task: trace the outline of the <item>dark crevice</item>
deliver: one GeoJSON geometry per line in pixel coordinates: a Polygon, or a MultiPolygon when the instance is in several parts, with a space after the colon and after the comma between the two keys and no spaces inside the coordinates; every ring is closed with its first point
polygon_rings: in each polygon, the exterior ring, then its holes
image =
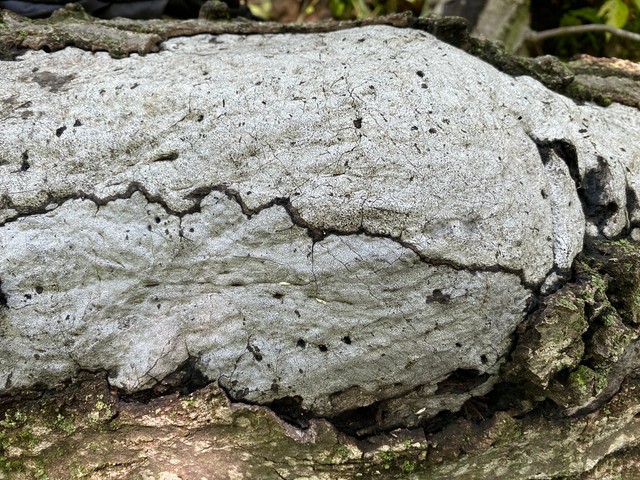
{"type": "Polygon", "coordinates": [[[443,410],[436,415],[423,422],[422,427],[427,438],[444,430],[451,425],[457,420],[461,418],[461,414],[458,412],[452,412],[449,410],[443,410]]]}
{"type": "Polygon", "coordinates": [[[131,393],[123,391],[118,391],[118,396],[122,401],[133,402],[147,403],[152,399],[177,393],[184,396],[194,392],[212,383],[201,371],[197,365],[198,359],[194,357],[189,357],[173,372],[169,374],[159,381],[151,388],[131,393]]]}
{"type": "MultiPolygon", "coordinates": [[[[583,212],[587,221],[597,226],[599,231],[602,232],[608,221],[623,207],[614,200],[609,192],[613,177],[607,162],[602,156],[597,156],[597,166],[590,169],[581,176],[579,170],[577,150],[573,144],[566,139],[554,140],[542,140],[529,135],[538,148],[542,162],[546,165],[551,159],[551,154],[555,153],[567,166],[571,177],[575,184],[577,193],[581,203],[583,212]]],[[[629,196],[629,190],[626,195],[629,196]]]]}
{"type": "Polygon", "coordinates": [[[313,418],[310,412],[302,406],[303,401],[302,397],[295,395],[297,396],[287,396],[276,399],[266,405],[269,408],[282,420],[298,428],[305,429],[309,428],[309,421],[313,418]]]}
{"type": "Polygon", "coordinates": [[[611,198],[607,191],[607,186],[612,183],[613,176],[605,159],[599,156],[597,159],[598,165],[585,173],[582,183],[578,193],[583,202],[585,215],[590,220],[597,225],[600,231],[609,219],[618,212],[621,207],[611,198]]]}
{"type": "Polygon", "coordinates": [[[458,368],[446,378],[437,384],[437,389],[434,395],[451,394],[463,394],[484,383],[490,376],[487,372],[483,373],[475,369],[468,369],[458,368]]]}
{"type": "MultiPolygon", "coordinates": [[[[640,218],[640,201],[635,191],[631,187],[627,186],[626,191],[626,202],[628,214],[629,219],[631,220],[632,214],[635,212],[640,218]]],[[[640,219],[635,221],[630,221],[631,228],[640,227],[640,219]]]]}
{"type": "Polygon", "coordinates": [[[544,165],[548,164],[551,160],[551,154],[554,153],[567,165],[570,175],[575,185],[577,190],[581,188],[582,181],[579,170],[579,165],[577,151],[574,145],[570,142],[566,140],[541,140],[529,135],[532,141],[536,144],[542,161],[544,165]]]}
{"type": "Polygon", "coordinates": [[[3,291],[2,287],[2,283],[0,280],[0,309],[3,308],[8,308],[8,300],[5,292],[3,291]]]}
{"type": "Polygon", "coordinates": [[[382,402],[375,402],[369,405],[345,411],[337,415],[329,417],[327,420],[339,431],[353,437],[361,439],[380,433],[380,429],[376,428],[378,423],[380,423],[380,416],[382,412],[381,407],[382,402]],[[361,432],[367,432],[364,436],[361,432]]]}

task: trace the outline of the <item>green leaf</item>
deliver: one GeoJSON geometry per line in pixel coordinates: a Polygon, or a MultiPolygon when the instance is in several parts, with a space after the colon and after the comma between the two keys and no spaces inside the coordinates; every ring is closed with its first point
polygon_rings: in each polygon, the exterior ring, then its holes
{"type": "Polygon", "coordinates": [[[601,18],[596,9],[591,7],[584,7],[565,12],[561,18],[560,22],[560,26],[564,26],[581,25],[587,23],[601,23],[601,18]]]}
{"type": "Polygon", "coordinates": [[[640,12],[640,0],[634,0],[634,3],[636,10],[640,12]]]}
{"type": "Polygon", "coordinates": [[[606,23],[616,28],[622,28],[626,24],[629,17],[629,8],[623,0],[606,0],[598,12],[599,16],[605,19],[606,23]]]}

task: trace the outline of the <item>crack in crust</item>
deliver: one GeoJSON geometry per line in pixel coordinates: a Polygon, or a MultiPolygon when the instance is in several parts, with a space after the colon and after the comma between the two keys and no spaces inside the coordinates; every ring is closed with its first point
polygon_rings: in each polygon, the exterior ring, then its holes
{"type": "Polygon", "coordinates": [[[93,202],[98,208],[114,201],[130,199],[135,193],[141,193],[148,202],[160,205],[167,214],[182,218],[187,215],[201,212],[201,204],[204,198],[214,192],[222,193],[239,205],[243,214],[248,218],[258,214],[262,211],[275,206],[283,207],[294,225],[305,229],[314,244],[330,236],[364,235],[369,237],[389,239],[416,254],[422,262],[434,266],[444,266],[459,271],[506,273],[518,277],[522,285],[529,290],[535,290],[538,286],[526,280],[523,269],[515,269],[497,265],[461,264],[451,260],[439,258],[431,258],[410,242],[404,240],[399,236],[377,233],[361,227],[350,230],[342,230],[338,228],[322,229],[305,220],[288,197],[276,197],[254,208],[248,207],[239,192],[223,183],[194,189],[182,198],[194,201],[190,208],[178,211],[171,208],[161,195],[151,193],[142,183],[134,181],[121,193],[104,197],[82,191],[72,194],[56,197],[47,191],[47,198],[37,206],[17,206],[5,193],[0,204],[3,208],[16,210],[18,214],[0,223],[0,227],[25,217],[48,213],[68,201],[77,200],[87,200],[93,202]],[[49,207],[55,204],[55,208],[49,207]]]}

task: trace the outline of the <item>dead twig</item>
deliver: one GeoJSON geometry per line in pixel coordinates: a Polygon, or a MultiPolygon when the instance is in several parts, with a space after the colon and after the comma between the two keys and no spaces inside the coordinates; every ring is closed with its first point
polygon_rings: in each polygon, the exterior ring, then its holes
{"type": "Polygon", "coordinates": [[[527,41],[537,43],[547,39],[559,36],[595,32],[604,32],[630,40],[640,42],[640,34],[617,28],[604,24],[587,24],[589,25],[584,25],[560,27],[539,32],[531,31],[527,37],[527,41]]]}

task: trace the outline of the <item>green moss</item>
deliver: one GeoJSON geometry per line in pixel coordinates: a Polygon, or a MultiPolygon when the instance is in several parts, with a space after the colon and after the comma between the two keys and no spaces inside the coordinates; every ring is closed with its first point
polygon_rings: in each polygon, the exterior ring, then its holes
{"type": "Polygon", "coordinates": [[[343,458],[347,458],[350,456],[350,452],[348,448],[344,445],[340,443],[336,443],[333,448],[333,452],[338,456],[343,458]]]}
{"type": "Polygon", "coordinates": [[[615,316],[613,314],[609,313],[603,316],[603,325],[607,327],[611,327],[617,324],[617,320],[615,316]]]}
{"type": "Polygon", "coordinates": [[[183,409],[187,410],[195,408],[197,403],[195,399],[193,397],[189,397],[189,398],[184,399],[181,401],[181,405],[183,409]]]}
{"type": "Polygon", "coordinates": [[[389,470],[395,465],[397,458],[397,454],[392,451],[381,451],[377,453],[378,457],[383,461],[382,465],[385,470],[389,470]]]}
{"type": "MultiPolygon", "coordinates": [[[[597,388],[595,383],[598,383],[596,372],[590,368],[584,365],[581,365],[569,374],[566,387],[567,389],[567,395],[571,403],[575,405],[579,405],[584,403],[590,398],[595,396],[597,388]]],[[[606,378],[600,377],[600,382],[601,386],[603,381],[606,386],[606,378]]]]}
{"type": "Polygon", "coordinates": [[[623,252],[628,254],[640,251],[640,248],[629,241],[625,239],[620,239],[613,242],[612,242],[614,246],[620,248],[623,252]]]}
{"type": "Polygon", "coordinates": [[[16,410],[12,412],[5,412],[4,420],[0,421],[0,426],[7,428],[15,428],[23,425],[28,421],[28,416],[26,413],[19,410],[16,410]]]}
{"type": "Polygon", "coordinates": [[[574,311],[579,311],[579,308],[575,305],[576,304],[565,297],[562,297],[558,302],[559,305],[569,310],[574,311]]]}
{"type": "Polygon", "coordinates": [[[58,413],[54,423],[54,426],[64,432],[68,435],[72,435],[77,430],[73,423],[71,419],[65,418],[62,414],[58,413]]]}
{"type": "Polygon", "coordinates": [[[103,402],[104,398],[103,395],[100,395],[94,405],[93,409],[87,415],[87,419],[90,425],[96,428],[100,428],[112,419],[114,415],[110,404],[103,402]]]}
{"type": "Polygon", "coordinates": [[[597,371],[595,371],[595,383],[594,381],[595,393],[597,394],[599,393],[606,388],[608,384],[607,375],[605,372],[597,371]]]}
{"type": "Polygon", "coordinates": [[[417,464],[408,460],[404,460],[404,461],[401,466],[401,472],[407,474],[414,473],[417,467],[417,464]]]}

